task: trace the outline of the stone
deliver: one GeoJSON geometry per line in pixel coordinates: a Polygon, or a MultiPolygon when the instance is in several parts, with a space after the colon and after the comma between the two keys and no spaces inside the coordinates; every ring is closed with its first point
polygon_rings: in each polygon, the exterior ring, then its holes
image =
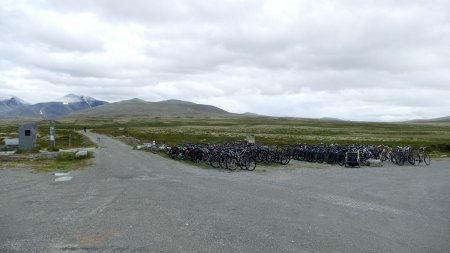
{"type": "Polygon", "coordinates": [[[75,155],[75,156],[77,159],[82,158],[87,158],[88,154],[89,153],[85,150],[80,150],[82,151],[78,151],[75,155]]]}
{"type": "Polygon", "coordinates": [[[55,178],[56,177],[67,176],[70,174],[68,173],[54,173],[55,178]]]}
{"type": "Polygon", "coordinates": [[[381,160],[375,159],[368,159],[367,161],[367,165],[370,167],[382,167],[383,165],[381,160]]]}
{"type": "Polygon", "coordinates": [[[61,176],[63,177],[59,177],[54,180],[56,182],[63,182],[72,180],[72,177],[70,176],[61,176]]]}
{"type": "Polygon", "coordinates": [[[59,155],[59,153],[55,152],[42,152],[44,153],[40,153],[39,156],[44,158],[51,159],[57,159],[59,155]]]}

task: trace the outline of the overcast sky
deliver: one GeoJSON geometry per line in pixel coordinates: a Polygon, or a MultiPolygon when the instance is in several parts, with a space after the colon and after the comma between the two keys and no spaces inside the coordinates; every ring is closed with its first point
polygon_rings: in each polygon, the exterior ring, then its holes
{"type": "Polygon", "coordinates": [[[52,100],[69,93],[82,94],[109,101],[116,101],[138,97],[150,101],[169,99],[179,99],[211,104],[232,112],[251,112],[268,115],[304,117],[333,117],[356,120],[388,121],[445,116],[450,115],[450,0],[335,0],[303,0],[235,1],[195,0],[185,1],[91,0],[35,1],[3,0],[0,5],[0,95],[14,95],[32,103],[52,100]]]}

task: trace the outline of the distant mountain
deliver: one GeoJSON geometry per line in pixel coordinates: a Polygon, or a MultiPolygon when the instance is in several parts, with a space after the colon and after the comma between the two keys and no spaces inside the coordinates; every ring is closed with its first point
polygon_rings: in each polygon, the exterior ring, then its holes
{"type": "Polygon", "coordinates": [[[330,117],[323,117],[321,118],[320,119],[320,120],[329,121],[344,121],[342,119],[330,117]]]}
{"type": "Polygon", "coordinates": [[[450,116],[445,116],[447,117],[443,117],[428,119],[426,119],[414,120],[408,122],[421,123],[450,123],[450,116]]]}
{"type": "Polygon", "coordinates": [[[230,114],[224,110],[214,106],[201,104],[178,100],[169,100],[157,102],[147,102],[143,100],[135,98],[136,99],[127,100],[109,104],[78,112],[72,115],[74,117],[104,117],[108,118],[113,117],[115,118],[120,117],[135,117],[158,116],[192,116],[199,115],[203,116],[214,115],[225,115],[230,114]]]}
{"type": "Polygon", "coordinates": [[[241,114],[245,116],[249,116],[256,117],[260,116],[262,115],[250,112],[246,112],[241,114]]]}
{"type": "Polygon", "coordinates": [[[102,105],[108,102],[104,101],[101,101],[91,97],[87,96],[77,95],[73,94],[69,94],[56,100],[53,102],[60,102],[64,104],[64,105],[73,104],[71,105],[82,104],[86,105],[90,108],[102,105]]]}
{"type": "Polygon", "coordinates": [[[4,112],[13,110],[18,108],[27,106],[29,104],[22,100],[14,96],[10,96],[12,97],[8,97],[0,98],[0,112],[4,112]]]}
{"type": "Polygon", "coordinates": [[[0,119],[30,118],[56,118],[64,116],[79,111],[92,108],[108,103],[108,102],[95,99],[91,97],[70,94],[51,102],[37,103],[39,104],[21,106],[11,110],[0,112],[0,119]]]}
{"type": "Polygon", "coordinates": [[[194,105],[195,103],[187,101],[172,99],[168,99],[170,100],[164,100],[159,102],[162,103],[173,104],[184,105],[194,105]]]}

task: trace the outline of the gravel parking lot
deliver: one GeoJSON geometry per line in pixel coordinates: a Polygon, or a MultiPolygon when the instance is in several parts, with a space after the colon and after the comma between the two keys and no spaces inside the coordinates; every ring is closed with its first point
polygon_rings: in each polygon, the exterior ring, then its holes
{"type": "MultiPolygon", "coordinates": [[[[450,159],[433,161],[431,166],[386,166],[379,168],[350,168],[310,165],[298,162],[284,168],[263,171],[230,173],[222,170],[197,168],[149,153],[134,150],[119,141],[103,137],[96,154],[94,167],[68,173],[72,180],[55,183],[55,176],[48,173],[38,173],[25,169],[0,167],[0,252],[289,252],[448,252],[450,248],[450,159]]],[[[88,133],[94,141],[100,136],[88,133]]]]}

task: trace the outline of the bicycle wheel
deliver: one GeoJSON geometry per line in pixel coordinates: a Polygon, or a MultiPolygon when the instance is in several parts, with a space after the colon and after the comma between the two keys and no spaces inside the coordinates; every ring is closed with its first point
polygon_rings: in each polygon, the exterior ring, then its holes
{"type": "Polygon", "coordinates": [[[415,155],[414,153],[415,160],[415,164],[413,165],[417,166],[421,164],[423,160],[423,159],[420,153],[416,153],[415,155]]]}
{"type": "Polygon", "coordinates": [[[368,166],[367,158],[363,155],[362,154],[359,160],[359,163],[365,166],[368,166]]]}
{"type": "Polygon", "coordinates": [[[180,151],[176,148],[173,148],[169,150],[169,156],[173,159],[178,158],[179,152],[180,151]]]}
{"type": "Polygon", "coordinates": [[[297,160],[302,161],[306,161],[306,153],[305,151],[301,151],[298,155],[297,160]]]}
{"type": "Polygon", "coordinates": [[[267,156],[267,151],[261,150],[263,151],[259,151],[257,155],[257,161],[260,162],[264,162],[264,164],[267,156]]]}
{"type": "Polygon", "coordinates": [[[401,154],[397,154],[395,159],[397,164],[397,165],[402,166],[403,166],[406,160],[406,159],[405,155],[401,154]]]}
{"type": "Polygon", "coordinates": [[[226,158],[226,168],[231,171],[235,171],[236,170],[238,166],[237,162],[238,162],[236,158],[234,157],[229,156],[227,160],[226,158]]]}
{"type": "Polygon", "coordinates": [[[423,156],[423,160],[426,165],[430,165],[431,161],[431,159],[429,155],[425,153],[423,156]]]}
{"type": "Polygon", "coordinates": [[[253,158],[249,157],[247,158],[246,158],[244,162],[245,164],[245,168],[250,171],[251,171],[255,170],[256,166],[256,160],[253,158]]]}
{"type": "Polygon", "coordinates": [[[323,163],[325,158],[323,153],[318,153],[317,156],[317,163],[323,163]]]}
{"type": "Polygon", "coordinates": [[[268,152],[265,163],[270,164],[268,163],[272,163],[276,161],[276,153],[272,151],[271,151],[269,152],[268,152]]]}
{"type": "Polygon", "coordinates": [[[390,158],[391,162],[395,164],[397,164],[397,155],[396,154],[392,154],[390,158]]]}
{"type": "Polygon", "coordinates": [[[381,153],[380,160],[383,162],[389,159],[389,155],[387,150],[386,152],[385,150],[381,153]]]}
{"type": "Polygon", "coordinates": [[[416,159],[414,155],[412,154],[408,154],[408,159],[407,157],[408,162],[412,165],[415,165],[416,161],[416,159]]]}
{"type": "Polygon", "coordinates": [[[338,156],[338,163],[340,166],[344,166],[346,163],[345,159],[345,155],[342,153],[341,152],[338,156]]]}
{"type": "Polygon", "coordinates": [[[214,155],[214,156],[210,158],[210,165],[214,168],[219,168],[220,166],[220,156],[218,155],[214,155]]]}
{"type": "Polygon", "coordinates": [[[227,169],[226,162],[229,156],[225,154],[223,154],[219,156],[219,167],[223,169],[227,169]]]}
{"type": "Polygon", "coordinates": [[[291,158],[290,156],[286,154],[282,154],[281,157],[280,162],[282,165],[286,165],[290,162],[291,158]]]}

